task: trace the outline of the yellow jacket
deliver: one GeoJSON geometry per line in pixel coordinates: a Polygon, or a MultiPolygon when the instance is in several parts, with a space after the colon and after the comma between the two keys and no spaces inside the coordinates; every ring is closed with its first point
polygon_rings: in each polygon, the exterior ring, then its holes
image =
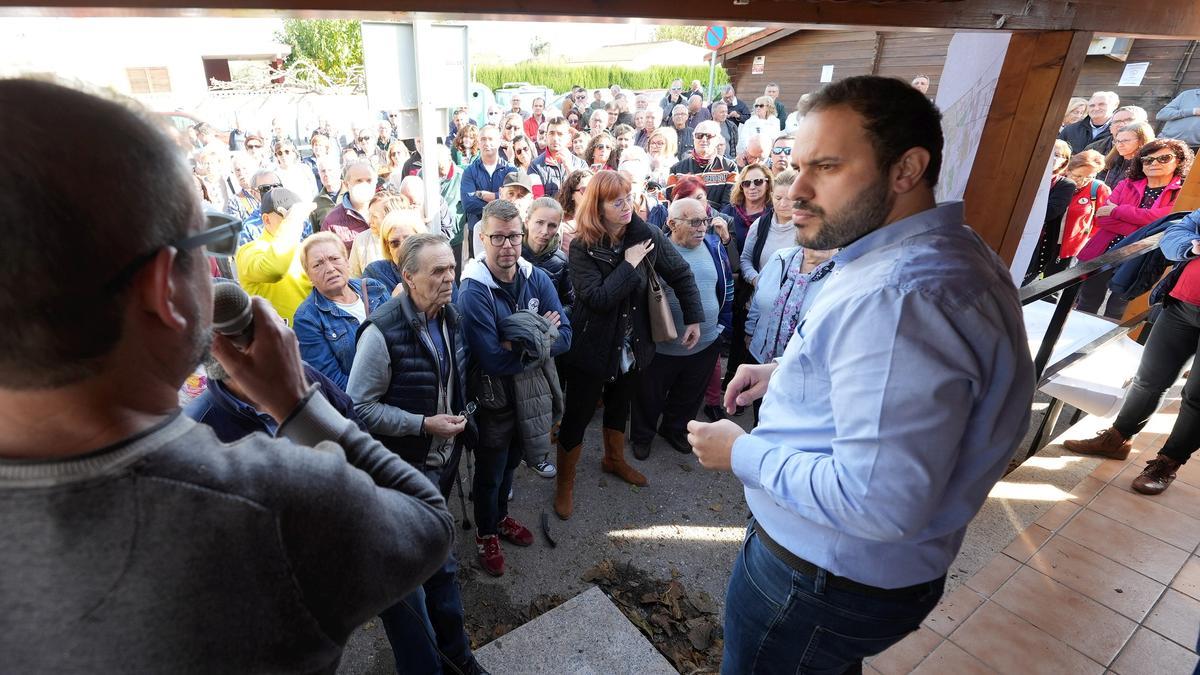
{"type": "Polygon", "coordinates": [[[302,268],[299,252],[300,235],[299,228],[289,228],[286,223],[274,235],[265,229],[259,238],[243,245],[238,249],[235,259],[238,281],[249,294],[261,296],[268,300],[290,327],[293,323],[293,317],[297,308],[310,294],[313,285],[302,268]],[[284,232],[285,229],[297,229],[296,233],[284,232]]]}

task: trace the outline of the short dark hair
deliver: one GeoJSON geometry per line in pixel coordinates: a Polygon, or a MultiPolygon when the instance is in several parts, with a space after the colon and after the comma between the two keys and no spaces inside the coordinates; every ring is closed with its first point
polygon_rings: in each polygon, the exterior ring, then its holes
{"type": "Polygon", "coordinates": [[[1179,140],[1170,138],[1160,138],[1145,143],[1138,151],[1136,158],[1130,165],[1127,171],[1128,178],[1135,181],[1145,179],[1145,175],[1141,159],[1164,149],[1171,149],[1177,160],[1177,165],[1174,172],[1174,177],[1186,178],[1192,164],[1194,157],[1192,152],[1188,145],[1179,140]]]}
{"type": "Polygon", "coordinates": [[[849,107],[863,118],[863,125],[874,148],[878,165],[883,170],[890,168],[908,150],[915,147],[925,148],[931,156],[923,176],[924,181],[931,187],[936,185],[942,164],[943,138],[940,113],[934,104],[908,83],[895,78],[876,76],[854,76],[826,85],[816,92],[801,106],[800,115],[840,106],[849,107]]]}
{"type": "Polygon", "coordinates": [[[506,223],[516,219],[520,219],[521,214],[517,206],[511,202],[503,199],[495,199],[487,204],[483,210],[480,228],[485,228],[489,218],[494,218],[506,223]]]}
{"type": "MultiPolygon", "coordinates": [[[[59,387],[97,374],[121,336],[127,290],[138,259],[187,234],[190,224],[199,217],[200,201],[180,147],[173,142],[163,119],[131,103],[94,95],[47,81],[27,79],[0,80],[0,147],[4,147],[7,161],[0,163],[0,211],[10,225],[0,258],[0,317],[0,386],[19,389],[59,387]]],[[[177,260],[185,266],[193,253],[181,251],[177,260]]]]}

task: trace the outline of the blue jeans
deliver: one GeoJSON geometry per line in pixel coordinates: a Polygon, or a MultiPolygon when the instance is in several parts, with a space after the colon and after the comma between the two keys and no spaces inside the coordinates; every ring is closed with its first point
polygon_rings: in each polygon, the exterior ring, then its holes
{"type": "Polygon", "coordinates": [[[479,537],[498,534],[498,523],[508,515],[508,495],[512,485],[514,473],[523,456],[517,425],[515,408],[511,405],[504,410],[492,411],[481,409],[475,413],[479,439],[475,449],[475,470],[473,480],[473,510],[479,537]]]}
{"type": "MultiPolygon", "coordinates": [[[[420,587],[400,602],[382,612],[380,616],[395,658],[397,673],[422,675],[443,673],[443,666],[439,651],[460,668],[473,659],[464,625],[464,610],[457,578],[458,563],[452,550],[443,565],[420,587]]],[[[425,468],[424,474],[437,485],[443,470],[425,468]]]]}
{"type": "Polygon", "coordinates": [[[820,569],[814,578],[799,573],[766,549],[756,534],[750,533],[744,542],[730,579],[725,604],[723,674],[802,673],[817,675],[861,672],[863,658],[880,653],[916,629],[941,598],[944,578],[921,585],[910,596],[879,598],[827,586],[828,572],[820,569]]]}

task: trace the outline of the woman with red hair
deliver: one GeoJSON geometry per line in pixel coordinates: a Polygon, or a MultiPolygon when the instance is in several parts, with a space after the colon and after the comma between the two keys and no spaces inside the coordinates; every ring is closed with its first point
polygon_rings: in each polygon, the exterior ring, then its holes
{"type": "Polygon", "coordinates": [[[689,348],[697,343],[704,310],[689,266],[658,228],[652,227],[634,214],[631,182],[617,172],[602,171],[593,176],[575,212],[577,231],[569,255],[571,281],[577,296],[572,310],[573,342],[571,350],[561,358],[567,372],[565,409],[558,437],[556,487],[554,508],[559,517],[567,520],[573,511],[573,485],[584,432],[595,413],[597,401],[603,398],[603,470],[637,486],[647,486],[647,479],[625,461],[625,432],[639,373],[655,356],[655,344],[651,334],[648,295],[649,275],[652,271],[676,294],[684,319],[683,345],[689,348]]]}

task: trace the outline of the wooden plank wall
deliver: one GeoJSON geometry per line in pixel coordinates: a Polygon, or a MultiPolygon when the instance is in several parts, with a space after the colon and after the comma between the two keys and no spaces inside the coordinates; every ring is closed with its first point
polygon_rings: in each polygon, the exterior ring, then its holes
{"type": "Polygon", "coordinates": [[[1094,91],[1105,90],[1116,91],[1124,105],[1137,105],[1146,109],[1156,130],[1162,126],[1154,121],[1155,114],[1181,90],[1200,87],[1200,53],[1193,57],[1180,85],[1176,83],[1175,77],[1190,44],[1189,40],[1164,40],[1136,39],[1126,62],[1121,62],[1105,56],[1088,56],[1074,90],[1073,96],[1088,98],[1094,91]],[[1117,87],[1126,63],[1149,62],[1149,67],[1141,85],[1136,87],[1117,87]]]}

